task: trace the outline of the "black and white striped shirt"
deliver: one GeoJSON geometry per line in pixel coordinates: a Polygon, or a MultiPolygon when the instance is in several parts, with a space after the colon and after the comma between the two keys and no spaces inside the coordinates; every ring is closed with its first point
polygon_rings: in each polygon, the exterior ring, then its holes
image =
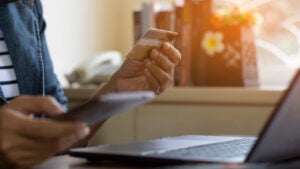
{"type": "Polygon", "coordinates": [[[5,41],[1,29],[0,32],[0,85],[4,95],[8,102],[14,98],[19,95],[20,95],[19,90],[19,88],[15,72],[13,64],[5,41]]]}

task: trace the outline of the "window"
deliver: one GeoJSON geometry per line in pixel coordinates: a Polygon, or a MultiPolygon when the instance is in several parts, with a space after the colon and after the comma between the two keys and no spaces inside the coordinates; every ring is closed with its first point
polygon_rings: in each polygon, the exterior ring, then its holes
{"type": "Polygon", "coordinates": [[[227,3],[236,3],[240,5],[242,9],[245,8],[252,9],[258,12],[262,17],[263,21],[257,30],[257,37],[256,41],[260,80],[263,86],[287,86],[300,64],[300,14],[299,10],[300,2],[299,0],[216,0],[216,5],[223,5],[227,3]]]}

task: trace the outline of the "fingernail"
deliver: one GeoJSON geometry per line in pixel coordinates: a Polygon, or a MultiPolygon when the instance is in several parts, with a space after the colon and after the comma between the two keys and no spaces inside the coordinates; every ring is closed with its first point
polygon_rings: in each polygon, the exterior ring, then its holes
{"type": "Polygon", "coordinates": [[[62,113],[62,114],[66,112],[67,111],[63,108],[61,107],[60,106],[57,110],[58,113],[62,113]]]}
{"type": "Polygon", "coordinates": [[[157,57],[158,57],[159,54],[157,50],[155,49],[152,50],[152,55],[150,56],[157,57]]]}
{"type": "Polygon", "coordinates": [[[157,94],[155,95],[159,95],[160,93],[160,89],[157,89],[155,93],[157,94]]]}
{"type": "Polygon", "coordinates": [[[90,128],[89,127],[85,127],[80,133],[79,138],[82,139],[86,138],[90,133],[90,128]]]}
{"type": "Polygon", "coordinates": [[[164,50],[169,50],[170,46],[170,44],[166,42],[166,44],[165,42],[163,46],[164,50]]]}
{"type": "Polygon", "coordinates": [[[90,132],[90,128],[84,124],[82,123],[78,123],[77,126],[78,135],[79,139],[83,139],[88,136],[90,132]]]}
{"type": "Polygon", "coordinates": [[[146,59],[145,61],[145,65],[147,69],[148,68],[151,67],[152,63],[150,59],[146,59]]]}
{"type": "Polygon", "coordinates": [[[65,112],[65,109],[63,107],[59,107],[59,109],[57,110],[64,112],[65,112]]]}

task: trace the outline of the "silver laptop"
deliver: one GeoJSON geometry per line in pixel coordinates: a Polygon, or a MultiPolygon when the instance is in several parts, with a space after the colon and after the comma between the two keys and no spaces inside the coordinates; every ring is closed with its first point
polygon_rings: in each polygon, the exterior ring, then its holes
{"type": "Polygon", "coordinates": [[[178,163],[201,162],[239,163],[248,162],[275,162],[294,159],[300,157],[300,73],[299,70],[290,86],[276,107],[272,115],[262,131],[258,138],[250,137],[234,137],[212,136],[185,136],[164,138],[126,144],[110,145],[102,145],[95,147],[82,148],[70,150],[70,155],[84,158],[95,161],[104,160],[132,161],[162,163],[178,163]]]}

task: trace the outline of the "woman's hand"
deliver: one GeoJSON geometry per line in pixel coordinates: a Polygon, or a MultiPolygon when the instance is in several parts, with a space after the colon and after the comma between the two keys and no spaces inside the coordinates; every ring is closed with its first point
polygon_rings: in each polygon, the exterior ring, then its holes
{"type": "Polygon", "coordinates": [[[173,82],[175,66],[180,62],[181,58],[181,54],[171,43],[165,42],[160,49],[153,49],[149,57],[142,61],[136,60],[131,58],[127,58],[122,66],[107,85],[113,86],[110,92],[138,91],[150,90],[156,92],[154,93],[159,94],[166,90],[166,88],[170,86],[173,82]]]}
{"type": "Polygon", "coordinates": [[[6,167],[16,167],[14,166],[30,167],[40,163],[52,156],[67,149],[80,140],[86,137],[89,133],[89,129],[85,124],[77,122],[61,122],[43,119],[35,119],[30,116],[32,114],[45,114],[49,116],[55,116],[60,114],[64,111],[52,97],[37,97],[21,96],[4,106],[0,107],[0,168],[6,167]]]}

